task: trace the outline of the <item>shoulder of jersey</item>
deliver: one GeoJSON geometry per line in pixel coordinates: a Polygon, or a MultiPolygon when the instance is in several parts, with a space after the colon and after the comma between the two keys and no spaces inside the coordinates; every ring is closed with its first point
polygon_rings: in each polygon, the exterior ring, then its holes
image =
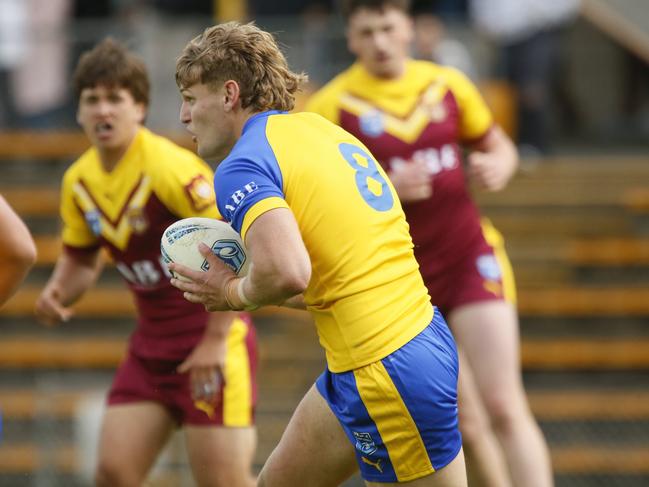
{"type": "Polygon", "coordinates": [[[313,94],[306,103],[305,110],[308,111],[315,105],[316,107],[320,104],[329,102],[333,98],[337,98],[342,93],[346,91],[350,74],[350,69],[347,69],[328,82],[313,94]]]}
{"type": "Polygon", "coordinates": [[[203,162],[198,155],[189,149],[182,146],[168,138],[150,131],[146,130],[144,133],[143,145],[147,148],[162,152],[163,160],[173,162],[178,156],[203,162]]]}
{"type": "Polygon", "coordinates": [[[72,178],[76,179],[86,172],[98,156],[95,148],[91,146],[73,162],[66,170],[64,175],[64,179],[68,180],[72,178]]]}

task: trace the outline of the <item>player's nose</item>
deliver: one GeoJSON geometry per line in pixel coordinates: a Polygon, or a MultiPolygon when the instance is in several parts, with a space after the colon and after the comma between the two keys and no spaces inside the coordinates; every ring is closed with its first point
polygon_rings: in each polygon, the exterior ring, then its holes
{"type": "Polygon", "coordinates": [[[181,123],[185,124],[185,125],[190,123],[191,119],[190,111],[187,102],[183,101],[181,105],[179,116],[180,120],[181,123]]]}

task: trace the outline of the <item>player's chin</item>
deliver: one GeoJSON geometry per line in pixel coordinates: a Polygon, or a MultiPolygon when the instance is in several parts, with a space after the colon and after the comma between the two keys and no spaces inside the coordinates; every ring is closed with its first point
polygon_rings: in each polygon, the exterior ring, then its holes
{"type": "Polygon", "coordinates": [[[210,158],[214,157],[214,153],[215,151],[213,145],[204,139],[201,139],[196,136],[195,135],[196,149],[197,154],[203,158],[210,158]]]}

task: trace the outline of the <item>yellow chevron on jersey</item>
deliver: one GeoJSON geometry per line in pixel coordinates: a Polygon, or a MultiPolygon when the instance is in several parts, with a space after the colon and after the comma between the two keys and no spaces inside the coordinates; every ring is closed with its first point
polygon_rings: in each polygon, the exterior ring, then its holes
{"type": "Polygon", "coordinates": [[[468,140],[479,138],[486,133],[493,123],[492,115],[476,88],[462,73],[453,68],[439,65],[425,61],[407,60],[404,75],[397,79],[385,79],[373,77],[359,62],[353,65],[330,82],[307,102],[306,110],[318,113],[336,124],[340,124],[340,116],[343,111],[358,117],[377,111],[381,112],[383,119],[383,130],[391,135],[408,143],[414,142],[432,121],[436,121],[444,110],[442,104],[445,97],[449,92],[457,103],[460,113],[460,138],[468,140]]]}
{"type": "MultiPolygon", "coordinates": [[[[112,218],[108,215],[103,213],[95,202],[89,190],[82,181],[75,183],[72,190],[78,202],[80,208],[85,215],[94,212],[97,216],[99,224],[102,230],[103,237],[117,247],[123,250],[130,236],[133,231],[140,233],[146,230],[146,225],[131,224],[137,222],[137,218],[132,220],[121,215],[131,215],[135,213],[140,213],[151,194],[151,184],[149,176],[141,176],[139,180],[132,189],[131,193],[122,207],[119,214],[112,218]]],[[[118,206],[110,207],[109,205],[108,209],[114,209],[118,206]]]]}
{"type": "Polygon", "coordinates": [[[142,233],[147,230],[148,224],[143,209],[154,195],[162,205],[179,218],[194,216],[218,217],[212,183],[213,173],[207,164],[190,151],[180,147],[168,140],[141,128],[124,156],[111,172],[105,171],[95,148],[88,149],[64,174],[62,190],[61,213],[64,224],[63,243],[73,247],[88,247],[97,245],[101,238],[123,252],[134,233],[142,233]]]}

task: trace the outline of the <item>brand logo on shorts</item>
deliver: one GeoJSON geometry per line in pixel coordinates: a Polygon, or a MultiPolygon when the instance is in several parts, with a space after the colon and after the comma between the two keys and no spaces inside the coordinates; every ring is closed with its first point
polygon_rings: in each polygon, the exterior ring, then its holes
{"type": "Polygon", "coordinates": [[[375,467],[380,473],[384,473],[383,472],[381,464],[381,459],[377,459],[376,462],[373,461],[363,456],[361,458],[363,462],[369,465],[375,467]]]}
{"type": "Polygon", "coordinates": [[[368,456],[377,451],[377,448],[370,434],[366,432],[352,432],[356,440],[355,448],[363,454],[368,456]]]}

